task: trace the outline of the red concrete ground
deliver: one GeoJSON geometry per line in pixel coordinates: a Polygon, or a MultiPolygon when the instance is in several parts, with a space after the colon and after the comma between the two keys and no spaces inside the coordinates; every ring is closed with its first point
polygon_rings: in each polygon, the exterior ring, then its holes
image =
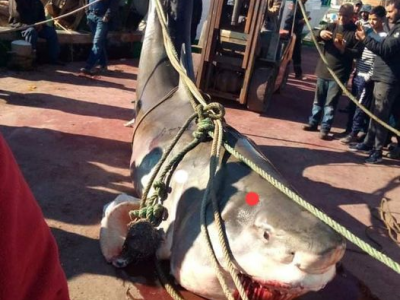
{"type": "MultiPolygon", "coordinates": [[[[129,164],[131,129],[123,126],[132,116],[132,101],[135,97],[137,61],[115,61],[111,66],[111,72],[97,80],[78,77],[73,73],[81,66],[77,63],[61,67],[40,66],[37,71],[25,73],[2,70],[0,77],[0,130],[10,145],[25,176],[34,193],[59,244],[62,263],[68,278],[71,296],[73,300],[102,299],[112,300],[123,299],[169,299],[152,278],[150,266],[131,267],[129,275],[106,264],[101,255],[97,238],[103,205],[114,199],[116,195],[122,192],[130,193],[129,164]]],[[[303,132],[300,127],[306,122],[310,112],[315,84],[313,73],[317,58],[316,51],[305,47],[303,56],[305,73],[310,78],[304,82],[290,78],[287,89],[280,95],[275,96],[269,113],[261,115],[241,109],[232,103],[228,103],[227,121],[255,141],[266,155],[301,195],[367,242],[377,247],[396,261],[400,261],[399,246],[390,240],[379,219],[377,210],[383,197],[389,198],[392,211],[400,214],[400,161],[387,159],[383,164],[370,166],[363,163],[364,155],[350,152],[336,140],[323,141],[318,138],[318,133],[303,132]]],[[[399,275],[374,259],[362,253],[350,242],[343,263],[345,268],[364,282],[380,300],[400,300],[399,275]]],[[[350,274],[340,276],[322,292],[304,297],[309,300],[360,300],[359,289],[350,274]]],[[[345,114],[336,114],[334,133],[342,132],[345,122],[345,114]]],[[[343,98],[339,107],[344,107],[347,101],[343,98]]]]}

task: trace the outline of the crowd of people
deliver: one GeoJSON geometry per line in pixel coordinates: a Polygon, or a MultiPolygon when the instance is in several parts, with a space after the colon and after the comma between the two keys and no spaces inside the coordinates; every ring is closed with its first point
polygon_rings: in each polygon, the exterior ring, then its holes
{"type": "MultiPolygon", "coordinates": [[[[400,0],[389,0],[386,7],[380,6],[373,7],[358,0],[354,4],[348,3],[343,4],[339,9],[337,22],[328,24],[315,33],[318,40],[323,43],[323,52],[330,68],[334,72],[335,76],[330,73],[324,62],[320,58],[316,69],[317,81],[314,100],[308,123],[302,128],[307,131],[319,131],[321,140],[330,140],[330,133],[339,99],[342,94],[342,90],[339,85],[339,81],[345,86],[351,77],[352,93],[361,104],[371,111],[373,115],[396,129],[400,129],[400,57],[399,53],[400,49],[400,0]]],[[[349,145],[349,150],[369,153],[366,163],[378,163],[382,161],[384,146],[390,150],[388,157],[399,158],[400,137],[397,137],[397,146],[392,146],[391,141],[392,135],[389,130],[374,120],[369,118],[365,112],[350,101],[347,107],[348,119],[344,136],[340,141],[349,145]]]]}
{"type": "MultiPolygon", "coordinates": [[[[31,44],[33,57],[36,57],[37,44],[38,38],[46,39],[48,52],[48,63],[58,65],[63,65],[63,62],[59,60],[60,48],[57,34],[52,21],[45,22],[47,19],[46,13],[47,11],[40,0],[10,0],[10,22],[13,27],[18,27],[28,25],[29,27],[21,32],[22,37],[31,44]],[[42,22],[43,24],[37,25],[42,22]]],[[[89,5],[86,11],[87,18],[87,23],[93,37],[93,41],[91,50],[85,66],[79,71],[86,75],[93,75],[97,73],[107,71],[107,53],[106,51],[107,39],[110,23],[116,15],[118,8],[119,2],[115,0],[103,0],[101,1],[89,0],[89,5]]]]}

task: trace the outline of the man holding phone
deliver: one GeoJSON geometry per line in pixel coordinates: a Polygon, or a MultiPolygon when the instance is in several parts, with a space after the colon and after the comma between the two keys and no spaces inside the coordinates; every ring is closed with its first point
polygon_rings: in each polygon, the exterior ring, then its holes
{"type": "MultiPolygon", "coordinates": [[[[353,4],[347,3],[341,6],[338,13],[338,21],[335,23],[330,23],[324,28],[316,32],[317,39],[324,43],[323,51],[329,66],[344,85],[348,81],[352,68],[353,59],[361,57],[363,49],[363,44],[356,40],[355,36],[356,26],[353,21],[354,9],[353,4]]],[[[320,138],[324,140],[329,139],[328,135],[332,126],[337,105],[342,92],[340,87],[328,70],[324,62],[320,59],[316,68],[317,84],[314,101],[311,114],[308,124],[303,127],[303,130],[310,131],[318,131],[318,126],[321,119],[320,138]]]]}
{"type": "MultiPolygon", "coordinates": [[[[363,29],[356,31],[356,38],[368,49],[373,52],[376,56],[374,63],[372,78],[375,84],[373,92],[374,98],[372,109],[373,114],[385,122],[388,123],[392,108],[396,101],[400,101],[400,41],[400,0],[389,0],[386,7],[386,16],[388,21],[392,26],[386,38],[380,41],[378,41],[367,35],[363,29]]],[[[379,163],[382,159],[382,150],[388,133],[387,129],[374,121],[371,121],[368,129],[368,133],[363,143],[356,144],[352,149],[356,151],[371,151],[370,155],[366,160],[367,163],[379,163]]]]}

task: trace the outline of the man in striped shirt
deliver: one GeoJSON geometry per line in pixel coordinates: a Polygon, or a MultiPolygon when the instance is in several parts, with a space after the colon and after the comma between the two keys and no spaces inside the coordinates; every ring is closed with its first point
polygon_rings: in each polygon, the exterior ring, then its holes
{"type": "MultiPolygon", "coordinates": [[[[361,58],[357,61],[355,74],[352,83],[352,94],[358,99],[361,104],[369,109],[373,98],[373,90],[374,84],[371,78],[373,71],[373,65],[375,57],[374,53],[368,49],[364,48],[361,58]]],[[[349,113],[349,119],[346,128],[351,133],[339,141],[344,144],[347,144],[358,141],[358,133],[363,132],[365,137],[368,128],[369,118],[359,107],[355,108],[355,103],[353,113],[349,113]]],[[[384,20],[386,13],[384,6],[377,6],[369,13],[369,23],[367,27],[365,27],[367,35],[380,42],[387,34],[384,30],[384,20]]]]}
{"type": "MultiPolygon", "coordinates": [[[[375,84],[373,93],[374,95],[374,101],[372,107],[373,114],[383,121],[387,123],[391,114],[393,105],[400,97],[400,37],[400,0],[389,0],[386,7],[387,15],[387,19],[392,25],[392,26],[386,37],[381,41],[377,41],[366,35],[364,30],[357,30],[356,35],[357,39],[363,43],[367,48],[377,55],[374,62],[374,68],[372,78],[375,84]]],[[[387,137],[388,131],[386,128],[376,122],[371,120],[366,138],[363,143],[357,144],[352,148],[356,151],[367,151],[371,150],[370,155],[366,160],[366,163],[378,163],[382,161],[382,150],[387,137]]]]}

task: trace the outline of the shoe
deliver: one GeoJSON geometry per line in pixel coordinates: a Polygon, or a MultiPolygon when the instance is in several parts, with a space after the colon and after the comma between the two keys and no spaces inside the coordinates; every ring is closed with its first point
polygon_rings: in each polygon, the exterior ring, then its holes
{"type": "Polygon", "coordinates": [[[108,72],[108,67],[106,66],[98,66],[100,67],[96,67],[96,73],[104,73],[108,72]]]}
{"type": "Polygon", "coordinates": [[[349,148],[350,151],[353,151],[358,152],[356,151],[365,152],[370,152],[372,150],[372,146],[369,146],[363,143],[358,143],[356,144],[350,145],[349,148]]]}
{"type": "Polygon", "coordinates": [[[319,134],[320,139],[325,140],[329,140],[329,136],[327,131],[320,131],[320,136],[319,134]]]}
{"type": "Polygon", "coordinates": [[[357,136],[353,134],[348,134],[347,136],[339,140],[343,144],[348,144],[352,143],[357,142],[357,136]]]}
{"type": "Polygon", "coordinates": [[[365,160],[365,163],[372,164],[376,164],[382,162],[382,153],[383,152],[375,150],[377,151],[373,151],[369,157],[365,160]]]}
{"type": "Polygon", "coordinates": [[[318,127],[319,126],[315,125],[308,124],[303,126],[303,130],[308,131],[318,131],[318,127]]]}
{"type": "Polygon", "coordinates": [[[303,74],[298,74],[300,75],[295,75],[295,79],[302,80],[307,80],[307,77],[302,75],[303,74]]]}
{"type": "Polygon", "coordinates": [[[395,145],[386,156],[389,158],[395,159],[399,159],[400,157],[400,146],[395,147],[395,145]]]}
{"type": "Polygon", "coordinates": [[[94,73],[94,72],[86,68],[80,68],[80,69],[79,71],[84,74],[90,76],[96,75],[94,73]]]}

